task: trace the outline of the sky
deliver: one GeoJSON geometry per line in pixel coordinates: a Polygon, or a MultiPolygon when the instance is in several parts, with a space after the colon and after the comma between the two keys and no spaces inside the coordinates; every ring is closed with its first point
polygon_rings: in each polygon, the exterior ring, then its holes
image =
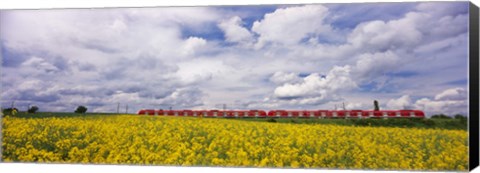
{"type": "Polygon", "coordinates": [[[373,109],[373,100],[378,100],[382,109],[422,109],[429,115],[441,113],[451,115],[468,113],[468,2],[410,2],[406,3],[372,3],[285,5],[128,8],[29,10],[1,10],[0,15],[0,43],[2,60],[1,75],[1,105],[4,109],[12,104],[24,111],[29,105],[38,105],[40,111],[54,111],[73,112],[77,106],[84,105],[92,112],[116,112],[119,103],[123,113],[128,105],[128,112],[133,113],[143,108],[162,109],[222,109],[224,104],[229,109],[344,109],[373,109]]]}

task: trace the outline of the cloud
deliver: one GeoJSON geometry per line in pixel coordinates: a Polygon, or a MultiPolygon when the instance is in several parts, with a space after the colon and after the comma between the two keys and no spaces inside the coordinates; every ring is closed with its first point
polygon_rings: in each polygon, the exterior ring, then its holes
{"type": "Polygon", "coordinates": [[[468,113],[468,102],[465,100],[432,100],[427,98],[423,98],[416,101],[415,104],[416,108],[424,111],[428,114],[430,115],[437,114],[444,114],[449,115],[462,114],[467,115],[468,113]]]}
{"type": "Polygon", "coordinates": [[[276,84],[283,84],[288,83],[292,84],[293,83],[297,83],[301,81],[301,79],[298,75],[297,73],[289,73],[278,71],[280,72],[275,72],[269,79],[270,81],[275,83],[276,84]]]}
{"type": "Polygon", "coordinates": [[[321,5],[305,5],[307,6],[289,7],[275,10],[273,13],[265,14],[264,18],[260,21],[255,21],[252,27],[252,31],[259,35],[258,40],[255,46],[259,49],[269,43],[273,44],[290,45],[298,44],[303,39],[311,35],[315,35],[326,32],[330,32],[331,29],[329,25],[324,24],[323,21],[328,12],[327,8],[321,5]]]}
{"type": "Polygon", "coordinates": [[[361,110],[365,109],[366,106],[362,103],[346,103],[345,105],[345,109],[348,110],[361,110]]]}
{"type": "MultiPolygon", "coordinates": [[[[131,110],[150,108],[155,104],[176,104],[183,108],[211,108],[218,104],[238,102],[240,108],[257,109],[282,109],[333,108],[332,104],[344,102],[349,109],[361,108],[371,103],[371,98],[387,100],[393,100],[390,106],[401,105],[403,99],[396,98],[407,93],[410,98],[427,98],[417,103],[425,107],[459,101],[461,90],[445,91],[445,82],[465,79],[468,47],[468,3],[456,3],[435,4],[413,3],[402,6],[400,10],[375,4],[368,4],[371,14],[382,12],[386,15],[378,18],[373,15],[363,17],[365,9],[357,4],[280,6],[256,7],[246,12],[251,7],[203,7],[115,9],[27,10],[2,12],[0,30],[3,62],[2,67],[2,98],[15,101],[19,104],[36,103],[43,110],[72,110],[79,104],[89,104],[93,111],[116,111],[117,103],[129,104],[131,110]],[[338,22],[342,9],[352,9],[338,22]],[[403,72],[410,72],[415,75],[398,76],[403,72]],[[344,24],[351,19],[352,23],[344,24]]],[[[448,88],[465,88],[465,84],[455,83],[448,88]]],[[[419,100],[411,100],[412,106],[419,100]]]]}
{"type": "Polygon", "coordinates": [[[440,114],[452,115],[459,114],[468,114],[468,99],[467,101],[468,92],[463,88],[450,88],[452,89],[447,89],[435,95],[433,99],[431,98],[422,98],[418,99],[413,102],[409,95],[404,95],[397,99],[392,99],[388,101],[387,106],[390,109],[405,109],[403,108],[412,109],[417,109],[425,111],[427,115],[440,114]]]}
{"type": "Polygon", "coordinates": [[[453,89],[448,89],[440,93],[435,96],[435,100],[465,100],[468,98],[468,94],[466,90],[462,88],[451,88],[453,89]]]}
{"type": "Polygon", "coordinates": [[[204,39],[196,37],[190,37],[186,40],[185,41],[184,46],[182,54],[186,56],[189,55],[193,55],[197,52],[202,50],[202,49],[207,43],[208,42],[204,39]]]}
{"type": "Polygon", "coordinates": [[[396,54],[390,51],[386,51],[388,52],[376,53],[373,54],[369,53],[361,54],[356,62],[356,63],[352,70],[354,75],[360,79],[367,80],[374,80],[379,77],[384,75],[388,72],[394,71],[394,70],[399,64],[400,59],[396,54]]]}
{"type": "Polygon", "coordinates": [[[411,99],[409,95],[403,95],[403,96],[397,99],[392,99],[388,101],[386,105],[388,109],[398,110],[401,109],[409,109],[412,104],[411,99]]]}
{"type": "MultiPolygon", "coordinates": [[[[21,64],[22,67],[29,68],[34,71],[38,73],[54,73],[59,71],[59,69],[54,65],[46,61],[45,59],[37,57],[31,57],[31,58],[25,61],[21,64]]],[[[26,71],[21,71],[24,72],[26,71]]]]}
{"type": "Polygon", "coordinates": [[[228,20],[222,21],[222,22],[218,24],[218,26],[224,33],[227,42],[238,43],[245,45],[247,45],[251,44],[254,40],[253,34],[247,29],[246,28],[242,26],[243,22],[241,18],[237,16],[234,16],[228,20]]]}
{"type": "Polygon", "coordinates": [[[274,97],[281,99],[293,100],[294,103],[301,104],[318,104],[327,102],[332,100],[337,99],[337,92],[354,89],[353,88],[357,87],[356,83],[351,79],[350,74],[350,66],[346,66],[342,67],[335,66],[325,77],[317,73],[313,73],[305,77],[302,82],[294,84],[287,83],[274,89],[274,97]]]}
{"type": "Polygon", "coordinates": [[[356,27],[348,37],[348,42],[352,44],[355,48],[367,48],[370,50],[378,50],[383,51],[394,48],[403,47],[408,47],[413,46],[419,43],[422,39],[422,34],[416,28],[415,23],[408,18],[404,18],[399,20],[394,20],[386,22],[382,21],[374,21],[366,22],[362,23],[356,27]]]}

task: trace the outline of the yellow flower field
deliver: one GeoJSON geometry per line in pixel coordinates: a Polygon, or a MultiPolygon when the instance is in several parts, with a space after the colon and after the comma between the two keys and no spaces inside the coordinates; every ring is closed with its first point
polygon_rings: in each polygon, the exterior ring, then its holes
{"type": "Polygon", "coordinates": [[[458,130],[415,129],[401,128],[357,127],[330,125],[290,124],[242,121],[225,119],[178,117],[155,117],[132,115],[117,115],[115,116],[98,116],[59,118],[35,118],[31,119],[7,117],[3,119],[3,160],[13,162],[79,163],[124,164],[161,165],[259,167],[282,167],[372,169],[445,170],[466,170],[468,166],[468,140],[466,131],[458,130]]]}

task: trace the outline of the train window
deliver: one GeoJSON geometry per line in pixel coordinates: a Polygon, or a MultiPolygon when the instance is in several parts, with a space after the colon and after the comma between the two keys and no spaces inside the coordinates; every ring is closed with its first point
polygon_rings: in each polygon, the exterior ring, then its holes
{"type": "Polygon", "coordinates": [[[333,117],[337,117],[337,112],[333,112],[333,117]]]}
{"type": "Polygon", "coordinates": [[[348,118],[350,116],[350,112],[346,112],[345,114],[348,118]]]}
{"type": "Polygon", "coordinates": [[[362,116],[362,112],[357,112],[357,116],[361,117],[362,116]]]}
{"type": "Polygon", "coordinates": [[[321,112],[321,116],[324,117],[326,117],[326,112],[321,112]]]}
{"type": "Polygon", "coordinates": [[[415,116],[414,112],[410,112],[410,116],[413,117],[415,116]]]}
{"type": "Polygon", "coordinates": [[[383,116],[386,117],[388,116],[387,112],[383,112],[383,116]]]}

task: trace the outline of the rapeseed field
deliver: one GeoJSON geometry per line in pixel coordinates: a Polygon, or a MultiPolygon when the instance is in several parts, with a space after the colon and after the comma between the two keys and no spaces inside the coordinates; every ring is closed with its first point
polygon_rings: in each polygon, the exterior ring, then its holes
{"type": "Polygon", "coordinates": [[[322,168],[404,170],[450,170],[465,171],[468,167],[468,142],[467,131],[458,130],[372,127],[362,127],[316,124],[293,124],[243,121],[215,118],[169,117],[126,115],[105,116],[32,118],[23,118],[7,117],[3,119],[2,159],[7,162],[77,163],[163,165],[251,167],[322,168]]]}

